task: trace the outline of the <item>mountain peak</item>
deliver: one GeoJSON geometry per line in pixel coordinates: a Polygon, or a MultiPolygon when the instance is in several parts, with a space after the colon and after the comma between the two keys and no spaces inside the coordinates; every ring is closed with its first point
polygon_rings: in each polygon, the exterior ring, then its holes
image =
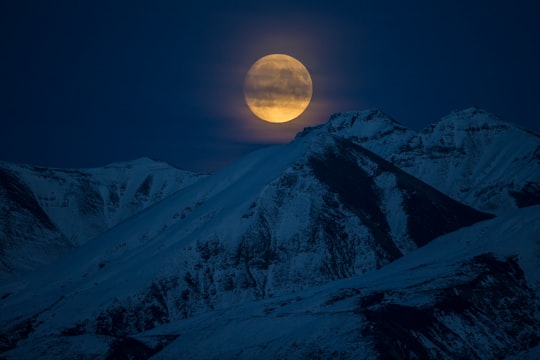
{"type": "Polygon", "coordinates": [[[127,161],[116,162],[108,164],[103,167],[108,168],[122,168],[143,167],[161,165],[167,164],[163,162],[158,160],[155,160],[149,157],[142,157],[133,160],[127,161]]]}
{"type": "Polygon", "coordinates": [[[341,136],[349,137],[353,136],[365,138],[370,138],[382,132],[392,131],[396,129],[403,131],[408,129],[378,108],[373,108],[360,111],[339,112],[333,114],[326,123],[313,127],[305,128],[298,136],[303,136],[314,131],[323,131],[331,133],[335,133],[341,136]]]}
{"type": "Polygon", "coordinates": [[[376,134],[382,132],[386,132],[391,129],[406,129],[405,127],[396,121],[389,115],[377,108],[360,111],[355,111],[336,113],[332,115],[326,125],[326,130],[333,133],[341,133],[350,131],[355,135],[365,137],[371,137],[376,134]]]}
{"type": "Polygon", "coordinates": [[[464,130],[487,130],[495,128],[502,129],[511,127],[511,123],[504,121],[495,115],[485,110],[475,106],[474,106],[461,110],[455,110],[448,115],[443,117],[437,125],[445,128],[449,126],[449,125],[454,128],[464,130]]]}
{"type": "Polygon", "coordinates": [[[313,133],[328,133],[351,140],[357,144],[368,148],[379,155],[385,157],[393,152],[407,139],[414,135],[413,131],[407,128],[379,109],[375,108],[359,111],[342,112],[333,114],[327,122],[321,125],[310,128],[305,128],[297,137],[303,137],[313,133]]]}

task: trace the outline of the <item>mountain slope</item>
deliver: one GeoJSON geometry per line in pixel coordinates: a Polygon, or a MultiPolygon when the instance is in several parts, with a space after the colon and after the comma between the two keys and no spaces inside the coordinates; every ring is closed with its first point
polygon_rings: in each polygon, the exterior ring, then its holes
{"type": "Polygon", "coordinates": [[[453,197],[485,211],[494,211],[526,206],[540,203],[540,135],[525,130],[503,121],[481,109],[471,108],[448,115],[436,124],[426,128],[409,142],[406,147],[391,157],[393,163],[453,197]]]}
{"type": "Polygon", "coordinates": [[[178,319],[254,299],[267,298],[302,290],[307,287],[374,270],[425,244],[440,235],[491,217],[454,201],[351,141],[323,133],[299,137],[291,144],[273,147],[253,153],[221,172],[199,181],[122,223],[44,270],[0,288],[4,343],[5,350],[24,340],[53,334],[96,334],[120,338],[178,319]]]}
{"type": "Polygon", "coordinates": [[[202,359],[219,358],[226,359],[275,358],[291,359],[306,358],[330,358],[395,359],[399,358],[448,359],[494,359],[525,351],[540,344],[540,312],[538,267],[540,263],[540,206],[534,206],[445,235],[377,271],[316,287],[281,298],[255,302],[171,323],[132,337],[154,349],[159,339],[176,339],[162,350],[158,348],[154,359],[202,359]]]}
{"type": "Polygon", "coordinates": [[[379,155],[404,170],[451,197],[483,211],[498,213],[521,207],[540,204],[540,135],[504,121],[481,109],[473,107],[461,111],[457,111],[417,133],[404,127],[379,110],[335,114],[327,123],[315,128],[306,129],[306,132],[326,131],[347,138],[379,155]]]}
{"type": "Polygon", "coordinates": [[[0,244],[0,278],[5,278],[46,264],[140,211],[199,179],[201,175],[178,169],[164,163],[145,158],[129,162],[113,164],[101,168],[73,170],[49,169],[26,165],[0,163],[0,244]]]}
{"type": "Polygon", "coordinates": [[[466,358],[471,359],[522,358],[537,358],[540,339],[540,277],[537,270],[540,265],[540,206],[532,206],[488,220],[440,237],[379,270],[309,288],[279,297],[249,302],[171,322],[127,337],[116,337],[72,331],[61,334],[42,332],[20,342],[18,347],[2,354],[7,359],[20,359],[31,353],[58,358],[90,355],[94,358],[127,358],[133,356],[156,359],[242,359],[265,358],[302,359],[322,358],[363,359],[415,359],[445,359],[466,358]]]}

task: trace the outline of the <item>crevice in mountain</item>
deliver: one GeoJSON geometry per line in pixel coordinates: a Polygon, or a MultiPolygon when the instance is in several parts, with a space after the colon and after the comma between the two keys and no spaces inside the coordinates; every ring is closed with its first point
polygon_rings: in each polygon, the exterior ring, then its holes
{"type": "Polygon", "coordinates": [[[509,190],[509,194],[513,197],[516,204],[518,208],[521,208],[535,205],[540,204],[540,184],[531,182],[527,182],[520,190],[509,190]]]}
{"type": "Polygon", "coordinates": [[[139,202],[147,198],[150,194],[154,178],[153,175],[148,175],[139,186],[136,191],[133,198],[132,203],[132,204],[136,205],[139,202]]]}
{"type": "Polygon", "coordinates": [[[3,190],[4,195],[11,206],[27,211],[35,217],[46,229],[55,230],[56,228],[46,213],[37,201],[31,189],[14,174],[8,170],[0,168],[0,190],[3,190]]]}
{"type": "Polygon", "coordinates": [[[95,190],[90,179],[88,179],[87,175],[79,179],[79,189],[77,199],[82,216],[83,215],[89,216],[99,214],[102,210],[105,204],[105,202],[100,193],[95,190]]]}
{"type": "Polygon", "coordinates": [[[268,220],[260,213],[257,220],[246,234],[242,238],[236,252],[235,267],[240,266],[244,271],[240,273],[240,277],[239,281],[242,288],[254,288],[256,298],[264,298],[266,294],[267,274],[268,267],[277,259],[276,253],[272,246],[272,236],[268,220]]]}

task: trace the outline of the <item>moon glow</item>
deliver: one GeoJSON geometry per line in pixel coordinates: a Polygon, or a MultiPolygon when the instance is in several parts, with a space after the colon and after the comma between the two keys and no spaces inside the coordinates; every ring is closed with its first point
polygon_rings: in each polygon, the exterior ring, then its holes
{"type": "Polygon", "coordinates": [[[312,81],[309,72],[301,62],[290,56],[282,54],[271,54],[261,58],[252,65],[247,74],[244,83],[244,96],[249,109],[259,118],[266,121],[276,123],[282,123],[290,121],[301,115],[310,103],[312,96],[312,81]]]}

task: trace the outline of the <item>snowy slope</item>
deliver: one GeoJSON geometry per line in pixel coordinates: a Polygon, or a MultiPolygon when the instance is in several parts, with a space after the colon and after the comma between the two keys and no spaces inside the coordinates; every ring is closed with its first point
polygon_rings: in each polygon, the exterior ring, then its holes
{"type": "Polygon", "coordinates": [[[44,332],[21,342],[17,348],[2,354],[6,359],[21,359],[31,354],[46,358],[62,358],[90,355],[94,358],[138,356],[142,358],[163,359],[238,359],[267,358],[298,359],[327,358],[356,359],[400,358],[445,359],[465,358],[470,359],[535,358],[540,340],[540,284],[537,270],[540,264],[540,206],[533,206],[464,228],[440,237],[377,271],[331,282],[279,297],[250,302],[158,326],[151,330],[123,337],[67,332],[61,335],[44,332]]]}
{"type": "Polygon", "coordinates": [[[102,168],[69,170],[40,168],[35,166],[0,163],[0,197],[2,206],[0,210],[0,232],[2,248],[0,258],[0,278],[5,278],[49,262],[65,252],[82,244],[131,216],[201,178],[203,174],[197,174],[178,169],[166,163],[156,161],[146,158],[133,161],[108,165],[102,168]]]}
{"type": "Polygon", "coordinates": [[[481,109],[473,107],[460,111],[456,111],[418,133],[404,127],[379,110],[375,109],[357,112],[335,114],[326,124],[313,128],[306,129],[305,132],[327,131],[349,139],[370,150],[451,197],[483,211],[499,213],[521,207],[540,203],[540,135],[504,121],[481,109]]]}
{"type": "Polygon", "coordinates": [[[538,344],[540,340],[539,286],[540,246],[540,206],[534,206],[445,235],[377,271],[313,288],[284,297],[251,303],[168,324],[133,337],[152,348],[156,347],[157,340],[176,339],[152,357],[156,359],[183,359],[320,358],[375,359],[379,358],[484,359],[503,358],[538,344]]]}
{"type": "Polygon", "coordinates": [[[163,323],[250,300],[276,296],[302,290],[307,287],[374,270],[425,244],[440,235],[491,217],[456,202],[350,141],[325,133],[300,136],[291,144],[267,148],[251,154],[223,171],[199,181],[131,218],[42,271],[0,287],[3,298],[0,307],[6,349],[26,336],[39,337],[54,333],[85,333],[119,337],[149,329],[163,323]],[[32,329],[28,335],[17,330],[32,329]]]}
{"type": "Polygon", "coordinates": [[[520,128],[512,124],[503,121],[481,109],[470,108],[446,116],[438,123],[426,128],[419,134],[410,140],[406,147],[391,157],[391,161],[399,167],[422,179],[437,189],[442,189],[451,196],[485,211],[495,212],[540,203],[540,135],[520,128]]]}

